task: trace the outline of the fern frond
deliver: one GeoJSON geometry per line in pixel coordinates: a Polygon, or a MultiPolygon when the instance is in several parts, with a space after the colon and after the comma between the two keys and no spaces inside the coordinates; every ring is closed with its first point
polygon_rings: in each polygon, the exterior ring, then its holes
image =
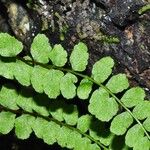
{"type": "Polygon", "coordinates": [[[14,128],[15,118],[16,115],[10,112],[8,112],[2,111],[0,114],[0,133],[5,134],[7,134],[14,128]]]}
{"type": "Polygon", "coordinates": [[[67,53],[65,49],[64,51],[64,49],[60,44],[56,44],[56,46],[55,44],[51,52],[50,53],[50,59],[54,65],[58,67],[62,67],[66,64],[67,60],[67,53]]]}
{"type": "Polygon", "coordinates": [[[16,118],[15,121],[15,130],[16,136],[20,139],[25,139],[29,138],[29,137],[32,132],[32,126],[34,125],[35,121],[35,117],[32,116],[27,114],[25,114],[21,115],[22,116],[16,118]]]}
{"type": "Polygon", "coordinates": [[[90,113],[96,116],[96,118],[97,118],[102,121],[109,121],[113,116],[117,114],[119,107],[118,109],[118,105],[114,98],[110,98],[109,95],[109,94],[106,90],[102,89],[100,89],[95,91],[94,91],[91,97],[89,107],[88,105],[88,109],[90,113]],[[105,111],[106,110],[108,111],[105,111]]]}
{"type": "Polygon", "coordinates": [[[14,78],[14,71],[13,73],[14,66],[15,61],[16,63],[16,58],[9,58],[5,57],[7,58],[3,57],[0,56],[0,76],[2,76],[8,79],[9,79],[13,80],[14,78]]]}
{"type": "Polygon", "coordinates": [[[135,125],[131,128],[129,129],[126,135],[126,139],[125,141],[128,146],[133,147],[133,149],[137,150],[143,148],[141,149],[147,150],[149,149],[150,143],[147,137],[145,135],[144,137],[144,132],[140,126],[140,125],[137,124],[135,125]]]}
{"type": "Polygon", "coordinates": [[[150,132],[150,115],[143,123],[143,125],[148,132],[150,132]]]}
{"type": "Polygon", "coordinates": [[[133,112],[133,113],[136,117],[137,118],[140,120],[144,120],[145,118],[150,117],[150,105],[149,101],[144,101],[140,100],[142,101],[135,106],[137,107],[134,107],[133,112]],[[140,113],[141,112],[143,113],[140,113]]]}
{"type": "Polygon", "coordinates": [[[111,78],[106,85],[106,86],[111,92],[116,94],[117,93],[121,92],[129,87],[129,83],[127,78],[125,74],[120,74],[122,73],[115,75],[111,77],[111,78]]]}
{"type": "Polygon", "coordinates": [[[122,135],[126,132],[129,127],[133,122],[133,118],[132,117],[128,112],[124,112],[120,114],[115,117],[114,118],[112,122],[111,123],[110,131],[113,133],[115,133],[117,135],[122,135]]]}
{"type": "Polygon", "coordinates": [[[144,90],[142,88],[138,87],[133,87],[135,88],[132,88],[127,91],[126,92],[121,99],[121,100],[124,104],[126,107],[131,108],[135,106],[143,101],[146,95],[145,94],[144,90]]]}
{"type": "Polygon", "coordinates": [[[95,81],[99,83],[103,83],[111,74],[112,73],[112,69],[114,66],[114,62],[112,58],[110,57],[107,57],[103,58],[96,62],[93,66],[92,72],[92,76],[95,81]]]}
{"type": "Polygon", "coordinates": [[[85,132],[83,133],[87,132],[90,126],[92,120],[92,116],[91,116],[87,114],[88,115],[84,115],[82,116],[78,119],[77,128],[79,129],[83,132],[85,132]]]}
{"type": "Polygon", "coordinates": [[[59,100],[55,101],[50,101],[49,98],[42,95],[35,96],[31,94],[25,89],[20,93],[14,89],[12,90],[10,85],[4,85],[0,93],[0,105],[4,110],[0,114],[0,133],[5,134],[9,133],[14,127],[16,135],[20,139],[27,139],[33,131],[37,137],[43,139],[45,143],[50,145],[56,142],[63,147],[72,148],[79,150],[82,144],[83,149],[88,148],[86,149],[93,150],[100,149],[99,145],[100,146],[105,147],[98,142],[94,141],[90,136],[78,129],[73,126],[78,124],[78,111],[75,105],[64,104],[66,103],[62,100],[58,104],[59,100]],[[7,98],[3,93],[5,89],[5,93],[11,93],[14,99],[14,103],[19,107],[14,107],[8,106],[6,102],[12,99],[8,96],[7,98]],[[43,104],[40,106],[41,101],[45,100],[45,107],[43,104]],[[5,104],[3,101],[4,97],[5,99],[5,104]],[[56,108],[61,108],[61,112],[59,109],[56,108]],[[59,111],[56,112],[55,109],[59,111]],[[61,120],[60,118],[61,115],[61,120]]]}
{"type": "Polygon", "coordinates": [[[88,60],[89,56],[87,47],[84,43],[80,42],[79,44],[75,45],[70,57],[70,62],[73,70],[78,71],[83,71],[85,70],[88,63],[88,60]]]}
{"type": "Polygon", "coordinates": [[[50,69],[52,70],[49,70],[44,76],[43,81],[44,85],[43,83],[44,92],[51,98],[57,98],[55,97],[59,96],[60,92],[60,84],[61,80],[64,75],[64,73],[62,71],[58,70],[50,69]],[[49,81],[51,82],[48,82],[49,81]]]}
{"type": "Polygon", "coordinates": [[[92,87],[93,83],[86,78],[85,78],[81,80],[80,84],[77,89],[77,95],[80,99],[84,100],[89,98],[89,94],[90,94],[92,90],[92,87]]]}
{"type": "Polygon", "coordinates": [[[4,57],[14,57],[18,54],[23,50],[23,44],[19,41],[13,37],[6,33],[0,33],[0,55],[4,57]]]}
{"type": "Polygon", "coordinates": [[[73,84],[76,83],[78,79],[77,78],[76,76],[70,73],[68,73],[62,77],[60,83],[60,89],[63,96],[67,99],[71,99],[75,97],[76,95],[76,86],[73,84]]]}
{"type": "MultiPolygon", "coordinates": [[[[36,92],[41,93],[34,96],[32,92],[27,91],[23,87],[19,96],[14,87],[9,85],[6,85],[1,88],[0,97],[0,104],[2,107],[1,121],[5,123],[9,123],[8,128],[1,125],[0,128],[1,133],[7,134],[15,125],[17,138],[27,139],[33,130],[37,138],[41,138],[48,144],[52,144],[56,142],[62,146],[72,149],[82,149],[82,144],[85,149],[100,149],[99,146],[104,149],[108,149],[112,146],[112,142],[117,135],[125,135],[125,143],[124,148],[131,147],[136,150],[138,150],[142,145],[143,150],[148,150],[150,146],[149,124],[150,120],[150,101],[144,100],[145,96],[145,93],[143,89],[139,87],[130,88],[128,80],[125,74],[120,73],[116,75],[112,74],[112,69],[114,66],[114,60],[110,57],[105,57],[96,62],[93,67],[91,76],[85,75],[80,72],[85,71],[88,61],[89,56],[87,46],[81,42],[75,46],[69,58],[71,66],[71,69],[63,68],[67,61],[67,53],[61,45],[56,45],[52,48],[45,35],[40,34],[35,37],[31,47],[31,54],[34,60],[34,62],[29,57],[20,58],[16,55],[20,53],[23,47],[17,43],[19,42],[15,39],[15,42],[18,44],[16,50],[15,48],[9,49],[11,44],[9,45],[0,43],[0,48],[3,49],[0,55],[0,75],[8,79],[15,80],[15,79],[22,85],[26,87],[32,87],[36,92]],[[84,99],[89,99],[88,113],[80,117],[77,106],[70,104],[66,104],[65,99],[57,100],[60,95],[66,99],[71,99],[75,98],[84,99]],[[22,108],[23,114],[16,118],[15,113],[22,108]],[[110,125],[110,129],[106,130],[104,127],[107,121],[110,125]],[[26,131],[22,131],[21,126],[25,125],[26,131]],[[12,120],[6,119],[6,115],[8,118],[15,117],[12,120]],[[121,98],[116,97],[119,92],[121,98]],[[97,85],[94,89],[93,84],[97,85]],[[7,51],[5,54],[5,46],[7,51]],[[92,120],[96,117],[96,121],[92,120]],[[34,119],[35,124],[32,123],[34,119]],[[43,95],[44,92],[47,95],[43,95]]],[[[5,41],[12,38],[10,35],[0,34],[0,38],[4,37],[5,41]]]]}
{"type": "Polygon", "coordinates": [[[52,47],[50,46],[48,38],[43,34],[38,34],[34,39],[32,44],[31,45],[31,54],[35,61],[39,62],[44,63],[44,64],[49,62],[50,56],[50,54],[52,47]]]}

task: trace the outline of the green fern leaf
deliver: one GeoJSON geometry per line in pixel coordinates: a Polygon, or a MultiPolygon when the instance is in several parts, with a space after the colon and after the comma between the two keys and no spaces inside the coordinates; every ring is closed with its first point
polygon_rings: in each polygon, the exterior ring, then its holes
{"type": "Polygon", "coordinates": [[[111,74],[114,63],[113,59],[110,57],[103,58],[94,64],[91,77],[74,71],[84,71],[87,65],[89,56],[87,47],[84,43],[80,43],[75,46],[71,54],[70,59],[71,66],[73,70],[66,69],[61,67],[65,65],[67,61],[67,51],[59,44],[52,49],[46,36],[42,34],[40,34],[35,37],[31,47],[31,55],[36,61],[32,63],[32,59],[26,56],[23,58],[14,57],[22,51],[21,47],[16,49],[9,42],[8,46],[1,48],[7,43],[0,43],[0,48],[3,52],[0,52],[0,75],[6,78],[4,81],[8,79],[14,80],[16,79],[22,86],[17,85],[18,89],[21,88],[18,92],[15,87],[8,85],[1,86],[0,97],[0,106],[1,110],[0,115],[0,133],[7,134],[15,127],[15,131],[18,138],[23,139],[27,139],[33,131],[37,137],[43,139],[45,143],[51,145],[57,142],[62,147],[67,147],[68,149],[81,150],[99,150],[101,147],[105,149],[105,145],[108,149],[113,149],[113,145],[117,135],[121,135],[125,134],[125,143],[121,148],[125,150],[130,147],[136,150],[149,150],[150,148],[149,136],[150,128],[150,105],[149,101],[144,100],[145,94],[144,90],[138,87],[131,88],[122,94],[124,94],[120,100],[116,94],[128,88],[129,84],[125,74],[120,74],[112,76],[108,81],[106,85],[101,84],[108,79],[111,74]],[[88,99],[90,94],[91,92],[91,97],[89,102],[87,114],[82,116],[82,112],[76,106],[65,100],[74,98],[77,95],[79,99],[88,99]],[[93,92],[92,89],[93,83],[101,87],[93,92]],[[57,98],[61,94],[66,99],[57,98]],[[53,65],[47,64],[50,59],[53,65]],[[78,75],[81,80],[78,84],[78,75]],[[6,50],[12,46],[12,50],[6,50]],[[17,119],[15,114],[19,115],[17,119]],[[56,99],[55,101],[50,100],[52,99],[56,99]],[[6,110],[11,112],[9,114],[6,110]],[[7,52],[5,53],[4,48],[7,52]]]}
{"type": "Polygon", "coordinates": [[[31,54],[35,61],[46,64],[47,63],[49,62],[50,52],[52,48],[51,47],[49,43],[49,39],[43,34],[38,34],[34,39],[32,44],[31,47],[31,54]]]}
{"type": "Polygon", "coordinates": [[[96,82],[101,83],[105,81],[110,75],[112,73],[112,69],[114,65],[114,62],[112,58],[110,57],[105,57],[103,58],[98,61],[93,65],[92,74],[93,77],[95,81],[98,81],[96,82]]]}
{"type": "Polygon", "coordinates": [[[4,58],[0,57],[0,76],[2,76],[8,79],[14,79],[14,73],[13,72],[14,68],[14,64],[16,60],[15,58],[4,58]]]}
{"type": "Polygon", "coordinates": [[[121,92],[129,87],[129,83],[127,78],[125,74],[117,74],[119,75],[115,75],[112,77],[111,78],[106,85],[109,90],[114,93],[118,93],[121,92]]]}
{"type": "Polygon", "coordinates": [[[92,120],[92,116],[91,116],[87,114],[88,115],[84,115],[79,118],[77,124],[77,128],[81,130],[81,131],[85,133],[86,132],[87,132],[90,126],[92,120]]]}
{"type": "Polygon", "coordinates": [[[79,142],[77,142],[79,143],[75,145],[75,149],[79,150],[79,149],[83,150],[84,147],[86,150],[91,143],[89,139],[85,137],[83,138],[81,138],[79,142]]]}
{"type": "Polygon", "coordinates": [[[123,96],[121,99],[121,100],[124,104],[125,106],[130,108],[137,105],[139,103],[144,100],[145,94],[144,90],[143,89],[138,87],[134,87],[134,88],[129,89],[123,96]]]}
{"type": "Polygon", "coordinates": [[[0,95],[0,105],[1,105],[8,108],[15,110],[19,109],[16,103],[16,100],[18,96],[18,92],[17,94],[16,90],[14,90],[14,86],[6,84],[7,85],[5,85],[1,88],[0,95]]]}
{"type": "Polygon", "coordinates": [[[75,105],[71,105],[70,103],[70,105],[66,104],[63,100],[57,100],[57,102],[54,102],[56,101],[50,103],[49,111],[52,116],[56,119],[60,121],[64,121],[64,119],[66,123],[70,125],[75,125],[77,123],[78,119],[78,111],[76,106],[75,105]]]}
{"type": "Polygon", "coordinates": [[[49,96],[47,97],[54,99],[58,96],[60,95],[60,83],[61,79],[64,75],[65,74],[61,71],[52,69],[48,71],[43,78],[43,82],[44,86],[43,84],[44,88],[44,92],[49,96]]]}
{"type": "MultiPolygon", "coordinates": [[[[82,140],[81,135],[80,133],[79,135],[79,133],[75,131],[71,131],[69,135],[68,134],[68,139],[69,139],[66,144],[68,145],[66,147],[70,149],[77,147],[80,143],[78,142],[82,140]]],[[[81,147],[81,146],[82,145],[78,146],[81,147]]]]}
{"type": "Polygon", "coordinates": [[[16,102],[17,106],[18,106],[24,110],[24,111],[31,112],[32,114],[33,110],[32,107],[32,103],[33,97],[32,97],[30,92],[28,91],[25,90],[27,89],[22,89],[22,90],[16,100],[16,102]]]}
{"type": "Polygon", "coordinates": [[[55,66],[61,67],[64,66],[67,61],[67,53],[64,49],[60,44],[56,44],[55,46],[54,44],[54,47],[50,53],[50,58],[52,62],[55,66]]]}
{"type": "Polygon", "coordinates": [[[86,150],[84,149],[89,150],[101,150],[99,146],[95,144],[91,144],[87,143],[89,141],[83,140],[85,141],[81,140],[83,141],[79,141],[80,143],[81,144],[73,149],[76,150],[86,150]],[[82,147],[82,145],[83,145],[83,146],[82,147]],[[79,147],[80,146],[80,149],[79,147]]]}
{"type": "Polygon", "coordinates": [[[57,140],[58,135],[60,128],[60,126],[54,122],[49,122],[45,128],[43,130],[43,134],[44,132],[43,137],[44,142],[50,145],[54,144],[57,140]]]}
{"type": "Polygon", "coordinates": [[[146,101],[143,101],[136,106],[133,110],[133,114],[140,120],[142,120],[148,117],[150,117],[150,102],[145,100],[146,101]]]}
{"type": "Polygon", "coordinates": [[[81,42],[79,43],[76,45],[75,45],[70,57],[70,62],[73,69],[73,70],[78,71],[84,71],[86,68],[88,61],[89,56],[88,52],[88,48],[87,47],[84,43],[81,42]]]}
{"type": "Polygon", "coordinates": [[[73,145],[75,150],[79,150],[82,149],[80,150],[89,149],[90,145],[91,145],[91,141],[86,137],[82,137],[78,135],[80,134],[76,132],[71,132],[71,134],[69,136],[71,140],[72,145],[73,145]],[[77,137],[75,141],[72,141],[74,140],[70,137],[72,137],[75,136],[77,137]]]}
{"type": "Polygon", "coordinates": [[[74,105],[69,105],[69,106],[65,108],[65,112],[63,112],[63,116],[66,123],[70,125],[76,125],[78,118],[78,111],[76,106],[74,105]]]}
{"type": "Polygon", "coordinates": [[[140,143],[140,139],[144,137],[144,132],[142,128],[141,129],[140,125],[137,124],[135,125],[127,131],[126,138],[125,136],[125,141],[126,145],[128,145],[129,147],[133,147],[136,145],[137,141],[139,145],[143,143],[140,143]]]}
{"type": "Polygon", "coordinates": [[[76,144],[74,149],[78,150],[82,150],[87,149],[85,150],[89,149],[89,147],[91,143],[91,142],[88,138],[84,137],[85,138],[81,138],[78,143],[79,144],[76,144]]]}
{"type": "MultiPolygon", "coordinates": [[[[68,147],[67,145],[68,139],[69,141],[69,136],[71,133],[71,129],[68,128],[64,126],[60,128],[59,133],[57,139],[58,144],[62,147],[68,147]]],[[[73,148],[73,146],[70,147],[73,148]]]]}
{"type": "Polygon", "coordinates": [[[6,112],[2,111],[1,113],[0,111],[0,133],[5,134],[7,134],[13,129],[15,121],[15,117],[16,115],[10,112],[6,112]]]}
{"type": "Polygon", "coordinates": [[[79,98],[84,100],[87,99],[88,99],[90,92],[91,92],[93,83],[87,79],[85,78],[81,80],[80,84],[77,89],[77,94],[79,98]]]}
{"type": "Polygon", "coordinates": [[[85,137],[83,139],[81,136],[78,132],[68,129],[70,128],[62,127],[60,131],[61,131],[57,139],[58,140],[58,144],[62,146],[60,147],[66,147],[70,149],[79,150],[85,149],[89,150],[87,149],[91,150],[93,147],[93,150],[98,150],[98,149],[100,150],[99,146],[96,144],[91,144],[91,141],[85,137]]]}
{"type": "Polygon", "coordinates": [[[17,118],[16,117],[15,124],[15,132],[16,136],[20,139],[25,139],[29,138],[29,137],[32,132],[32,128],[31,127],[33,123],[34,125],[35,117],[28,115],[23,115],[21,116],[17,118]]]}
{"type": "Polygon", "coordinates": [[[150,148],[150,142],[147,137],[142,137],[144,138],[141,138],[135,142],[133,149],[134,150],[149,150],[150,148]]]}
{"type": "Polygon", "coordinates": [[[31,84],[30,81],[32,70],[33,68],[25,63],[19,60],[17,60],[15,65],[14,63],[14,75],[17,81],[21,84],[25,86],[29,86],[31,84]]]}
{"type": "Polygon", "coordinates": [[[63,77],[61,78],[60,85],[60,89],[62,94],[66,99],[70,99],[75,97],[76,95],[76,86],[73,84],[76,83],[78,79],[77,78],[76,76],[70,73],[68,73],[63,77]]]}
{"type": "Polygon", "coordinates": [[[150,117],[148,117],[143,123],[143,125],[148,132],[150,132],[150,117]]]}
{"type": "Polygon", "coordinates": [[[129,126],[133,123],[133,119],[131,115],[127,112],[124,112],[118,115],[112,120],[110,130],[111,132],[117,135],[123,135],[127,130],[129,126]]]}
{"type": "Polygon", "coordinates": [[[38,138],[43,139],[43,138],[44,133],[45,135],[44,130],[47,126],[48,125],[48,121],[45,120],[45,119],[38,117],[37,117],[32,125],[32,128],[35,134],[38,138]]]}
{"type": "Polygon", "coordinates": [[[14,39],[16,38],[6,33],[0,33],[0,55],[4,57],[13,57],[17,55],[23,50],[23,46],[21,42],[16,39],[14,39]]]}
{"type": "Polygon", "coordinates": [[[91,141],[87,138],[86,137],[82,138],[81,136],[82,135],[77,132],[68,128],[63,126],[60,131],[60,135],[59,133],[57,140],[59,145],[61,145],[61,147],[66,147],[70,149],[79,150],[85,149],[89,150],[87,149],[92,150],[98,150],[98,149],[100,150],[100,147],[96,144],[91,144],[91,141]]]}
{"type": "MultiPolygon", "coordinates": [[[[70,136],[72,132],[71,129],[68,128],[64,126],[60,128],[58,138],[57,136],[57,141],[60,146],[62,147],[73,148],[74,147],[74,143],[72,143],[72,139],[68,145],[68,143],[70,139],[70,136]]],[[[75,140],[73,136],[72,138],[75,140]]]]}
{"type": "Polygon", "coordinates": [[[89,103],[88,109],[90,113],[96,116],[96,118],[97,118],[102,121],[108,121],[117,113],[118,109],[118,105],[114,98],[109,98],[109,93],[103,89],[99,89],[99,90],[94,91],[90,100],[90,105],[89,103]]]}
{"type": "Polygon", "coordinates": [[[44,82],[44,77],[45,75],[49,70],[37,65],[37,66],[34,67],[32,71],[31,78],[31,83],[36,92],[41,93],[45,92],[44,91],[44,84],[43,80],[44,82]]]}
{"type": "MultiPolygon", "coordinates": [[[[97,133],[92,131],[90,129],[90,136],[94,137],[92,138],[99,140],[97,141],[101,141],[99,142],[106,146],[109,146],[112,142],[114,138],[114,134],[113,134],[108,131],[102,132],[100,137],[99,133],[98,135],[99,132],[100,134],[100,131],[97,133]]],[[[105,128],[104,130],[106,130],[105,128]]]]}
{"type": "Polygon", "coordinates": [[[101,150],[101,148],[96,144],[90,144],[87,148],[87,150],[101,150]]]}

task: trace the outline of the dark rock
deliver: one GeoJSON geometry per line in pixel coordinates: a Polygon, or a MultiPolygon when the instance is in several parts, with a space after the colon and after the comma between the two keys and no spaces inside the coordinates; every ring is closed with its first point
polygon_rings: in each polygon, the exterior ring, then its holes
{"type": "Polygon", "coordinates": [[[139,16],[138,13],[139,8],[143,6],[144,4],[144,2],[140,0],[115,0],[115,4],[110,9],[110,11],[108,15],[109,15],[113,23],[117,25],[122,27],[125,26],[130,23],[134,22],[138,17],[139,16]]]}

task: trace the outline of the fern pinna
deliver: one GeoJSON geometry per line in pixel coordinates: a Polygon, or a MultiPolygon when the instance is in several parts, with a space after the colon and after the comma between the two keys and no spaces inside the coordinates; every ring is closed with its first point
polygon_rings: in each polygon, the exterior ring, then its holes
{"type": "Polygon", "coordinates": [[[31,46],[31,52],[32,58],[26,55],[23,59],[17,55],[23,50],[23,44],[13,37],[6,33],[0,33],[0,72],[1,78],[9,79],[8,82],[1,85],[0,98],[0,134],[8,134],[14,127],[16,136],[20,139],[27,139],[33,131],[38,138],[43,139],[45,143],[52,145],[56,142],[62,147],[67,147],[68,149],[83,150],[95,150],[106,149],[117,150],[121,149],[148,150],[150,149],[150,103],[148,100],[144,100],[145,96],[145,93],[143,89],[139,87],[135,87],[129,88],[129,83],[126,75],[121,73],[116,75],[112,75],[112,69],[114,66],[114,60],[110,57],[104,57],[95,63],[91,72],[91,76],[85,75],[82,73],[87,67],[89,55],[87,47],[84,43],[81,42],[74,46],[74,48],[67,62],[68,54],[60,44],[57,44],[52,47],[49,42],[47,37],[43,34],[39,34],[35,37],[31,46]],[[88,110],[87,114],[82,114],[79,110],[77,104],[71,104],[71,99],[76,99],[85,102],[88,110]],[[124,144],[117,143],[117,147],[114,146],[116,139],[124,141],[124,144]],[[72,68],[70,69],[64,67],[68,61],[72,68]],[[21,89],[15,84],[17,80],[20,85],[21,89]],[[9,80],[14,80],[15,82],[11,85],[9,80]],[[118,92],[120,98],[117,97],[118,92]]]}

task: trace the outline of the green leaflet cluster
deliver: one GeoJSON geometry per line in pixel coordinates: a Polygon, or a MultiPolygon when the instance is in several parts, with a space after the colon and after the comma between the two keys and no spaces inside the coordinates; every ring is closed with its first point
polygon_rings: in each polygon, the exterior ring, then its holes
{"type": "MultiPolygon", "coordinates": [[[[63,143],[67,141],[68,137],[72,131],[69,127],[76,125],[76,131],[74,137],[78,138],[87,139],[81,144],[85,143],[85,146],[89,144],[92,150],[97,149],[98,145],[102,148],[107,149],[102,146],[104,145],[110,148],[113,140],[116,136],[125,135],[125,149],[129,149],[127,147],[131,147],[135,150],[149,150],[150,146],[150,137],[148,133],[150,130],[150,102],[144,99],[146,94],[142,88],[138,87],[129,88],[128,80],[125,74],[112,75],[112,70],[114,66],[114,60],[110,57],[105,57],[96,62],[93,66],[91,77],[79,73],[85,71],[88,61],[89,56],[87,46],[81,42],[75,46],[69,58],[69,61],[72,69],[62,68],[66,65],[68,58],[67,53],[62,46],[57,44],[52,47],[49,43],[48,39],[44,34],[39,34],[35,37],[31,46],[31,54],[34,60],[34,61],[27,56],[23,58],[13,57],[22,51],[22,47],[19,41],[18,41],[7,34],[1,33],[0,38],[2,42],[0,41],[1,56],[0,63],[0,75],[8,79],[17,80],[22,86],[32,86],[35,91],[41,94],[44,93],[48,96],[48,103],[45,104],[46,108],[35,104],[39,100],[31,101],[27,106],[25,97],[19,98],[16,94],[13,102],[12,96],[15,92],[12,93],[6,92],[4,86],[1,90],[1,97],[6,97],[0,100],[1,105],[12,110],[22,109],[30,114],[22,114],[25,115],[22,119],[15,118],[14,114],[9,112],[1,112],[2,117],[10,115],[14,121],[10,123],[8,132],[9,131],[17,124],[21,127],[21,121],[28,120],[28,132],[26,138],[27,138],[33,130],[37,137],[44,139],[45,143],[52,144],[57,141],[62,147],[65,147],[77,149],[81,149],[81,145],[75,146],[76,140],[80,143],[78,139],[71,140],[71,143],[63,143]],[[77,96],[81,100],[89,100],[88,110],[91,115],[87,115],[78,117],[77,108],[71,105],[67,106],[62,101],[58,100],[58,95],[62,95],[65,99],[69,101],[77,96]],[[32,124],[33,120],[37,120],[46,124],[47,125],[41,125],[46,130],[45,133],[51,132],[51,130],[55,125],[54,133],[44,136],[42,132],[37,133],[36,130],[32,124]],[[38,114],[48,118],[50,114],[54,119],[58,120],[52,122],[45,119],[45,121],[41,121],[42,118],[31,116],[34,111],[38,114]],[[107,131],[107,136],[103,137],[99,129],[105,130],[103,122],[110,122],[110,130],[107,131]],[[68,115],[62,112],[64,107],[73,107],[74,111],[69,114],[69,118],[67,121],[68,115]],[[61,132],[67,132],[68,136],[63,138],[63,142],[61,144],[58,134],[62,135],[61,132]],[[121,92],[123,93],[121,99],[118,99],[116,95],[121,92]],[[100,87],[93,91],[93,83],[100,87]],[[66,126],[60,127],[63,120],[68,125],[66,126]],[[9,37],[10,44],[4,44],[9,37]],[[51,111],[49,110],[49,107],[54,108],[58,108],[51,111]],[[17,43],[16,50],[12,43],[17,43]],[[91,145],[91,139],[96,143],[91,145]],[[91,130],[91,121],[94,124],[91,130]],[[82,77],[83,79],[79,81],[78,77],[82,77]],[[94,116],[97,120],[93,121],[94,116]],[[21,99],[25,99],[23,103],[21,99]],[[45,127],[49,125],[49,129],[45,127]],[[52,137],[56,137],[53,140],[52,137]],[[100,134],[95,132],[100,132],[100,134]]],[[[16,128],[16,134],[20,139],[23,133],[17,133],[17,130],[22,130],[16,128]]],[[[39,99],[40,95],[38,95],[36,99],[39,99]]],[[[33,100],[33,95],[29,97],[33,100]]],[[[84,150],[88,148],[82,146],[84,150]]],[[[9,133],[0,131],[4,134],[9,133]]],[[[0,119],[5,122],[6,119],[0,119]]],[[[45,98],[42,102],[46,102],[45,98]]],[[[36,127],[40,126],[40,123],[36,127]]]]}
{"type": "Polygon", "coordinates": [[[31,94],[30,91],[25,88],[18,92],[12,85],[8,84],[2,87],[0,94],[0,104],[5,108],[0,114],[0,133],[5,134],[9,133],[14,127],[16,136],[20,139],[27,139],[33,131],[37,137],[43,139],[45,143],[50,145],[56,142],[62,147],[73,148],[77,150],[82,149],[79,147],[83,147],[83,149],[91,150],[96,149],[94,150],[99,150],[100,148],[96,143],[92,144],[90,139],[87,137],[82,137],[82,134],[70,126],[78,125],[80,129],[80,121],[78,121],[78,111],[76,105],[69,105],[65,104],[64,100],[55,101],[51,101],[44,95],[31,94]],[[20,111],[20,114],[19,112],[20,108],[24,111],[22,115],[20,111]],[[19,117],[16,117],[15,113],[19,113],[19,117]],[[65,121],[65,124],[60,122],[65,121]],[[11,103],[10,101],[11,98],[11,103]]]}

